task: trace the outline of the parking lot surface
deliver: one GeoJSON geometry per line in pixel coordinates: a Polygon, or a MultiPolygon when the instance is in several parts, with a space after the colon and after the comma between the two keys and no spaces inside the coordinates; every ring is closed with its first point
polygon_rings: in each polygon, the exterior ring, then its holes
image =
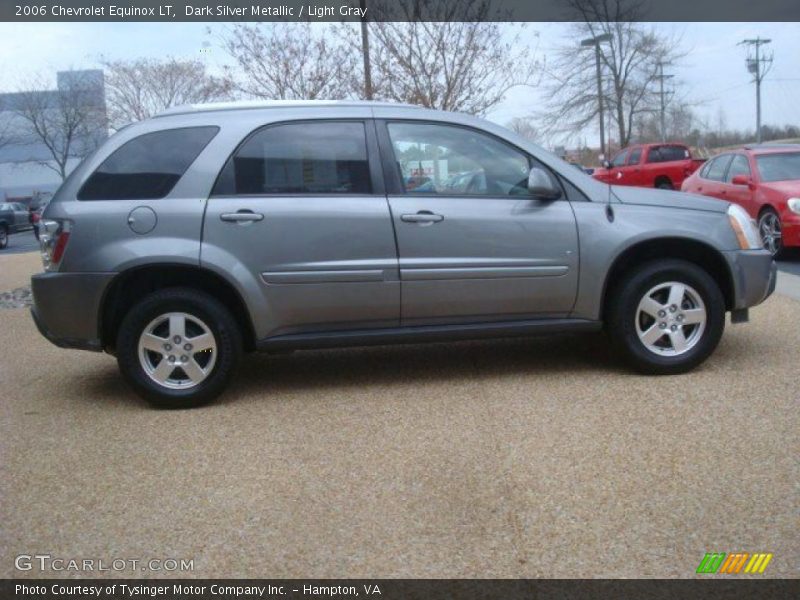
{"type": "MultiPolygon", "coordinates": [[[[153,411],[124,386],[112,356],[58,349],[38,335],[26,309],[0,309],[0,458],[0,577],[80,576],[72,572],[15,571],[15,555],[45,553],[65,558],[193,558],[194,570],[179,576],[209,577],[692,577],[705,552],[772,552],[774,556],[763,578],[800,576],[800,462],[797,351],[800,346],[800,302],[778,295],[752,311],[750,324],[729,326],[715,355],[693,374],[671,377],[635,376],[610,354],[602,335],[305,352],[284,356],[248,355],[231,390],[215,405],[192,411],[153,411]]],[[[0,257],[0,292],[16,287],[38,264],[24,255],[0,257]]],[[[112,571],[82,575],[159,577],[176,573],[112,571]]]]}

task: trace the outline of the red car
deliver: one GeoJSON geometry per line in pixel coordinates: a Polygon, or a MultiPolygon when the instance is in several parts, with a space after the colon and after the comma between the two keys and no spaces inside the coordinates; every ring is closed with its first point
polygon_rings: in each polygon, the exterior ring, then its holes
{"type": "Polygon", "coordinates": [[[780,256],[786,247],[800,247],[800,145],[763,145],[744,148],[722,154],[712,159],[683,183],[682,191],[709,196],[733,202],[743,207],[757,223],[760,235],[765,247],[776,257],[780,256]]]}
{"type": "Polygon", "coordinates": [[[679,189],[685,178],[695,171],[703,164],[704,160],[693,158],[688,147],[682,144],[670,143],[657,143],[630,146],[618,152],[610,162],[606,161],[603,169],[596,169],[591,176],[608,184],[671,189],[679,189]]]}

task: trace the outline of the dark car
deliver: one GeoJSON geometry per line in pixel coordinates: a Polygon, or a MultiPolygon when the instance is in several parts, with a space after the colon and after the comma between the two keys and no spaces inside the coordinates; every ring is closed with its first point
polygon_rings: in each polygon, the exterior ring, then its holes
{"type": "Polygon", "coordinates": [[[29,211],[20,203],[6,203],[0,203],[0,249],[6,248],[8,244],[8,235],[33,228],[30,221],[29,211]]]}

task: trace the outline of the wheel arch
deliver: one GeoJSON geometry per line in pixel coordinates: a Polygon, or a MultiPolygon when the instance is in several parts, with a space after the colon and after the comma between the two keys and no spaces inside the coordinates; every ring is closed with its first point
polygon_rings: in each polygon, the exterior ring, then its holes
{"type": "Polygon", "coordinates": [[[132,267],[116,275],[107,288],[102,299],[98,325],[103,348],[110,352],[114,351],[118,329],[123,318],[134,304],[145,295],[154,291],[174,287],[188,287],[207,293],[221,302],[229,309],[240,328],[245,350],[250,351],[255,349],[255,334],[251,316],[241,295],[233,285],[221,275],[203,267],[183,264],[161,263],[157,264],[132,267]]]}
{"type": "Polygon", "coordinates": [[[735,291],[733,277],[729,266],[722,253],[709,244],[692,238],[668,237],[643,240],[626,248],[617,255],[606,275],[603,287],[601,313],[605,320],[615,286],[624,279],[625,275],[644,263],[661,258],[681,259],[694,264],[705,270],[716,281],[725,300],[726,310],[731,310],[735,304],[735,291]]]}

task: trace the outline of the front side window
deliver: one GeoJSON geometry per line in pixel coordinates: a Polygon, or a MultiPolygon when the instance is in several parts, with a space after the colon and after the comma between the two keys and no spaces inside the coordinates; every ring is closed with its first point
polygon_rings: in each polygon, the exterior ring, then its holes
{"type": "Polygon", "coordinates": [[[781,153],[758,155],[756,159],[761,180],[766,182],[796,180],[800,180],[800,152],[793,152],[791,153],[781,153]]]}
{"type": "Polygon", "coordinates": [[[317,194],[370,194],[372,190],[364,124],[360,122],[334,122],[294,123],[269,126],[256,132],[235,152],[222,171],[214,190],[214,195],[317,194]]]}
{"type": "Polygon", "coordinates": [[[749,163],[747,157],[738,153],[733,158],[727,173],[727,181],[731,182],[735,176],[742,175],[749,178],[751,174],[749,163]]]}
{"type": "Polygon", "coordinates": [[[636,148],[631,151],[630,157],[627,164],[632,165],[637,165],[640,161],[642,152],[642,148],[636,148]]]}
{"type": "Polygon", "coordinates": [[[722,155],[712,160],[708,167],[703,178],[715,181],[723,181],[727,167],[732,158],[732,155],[722,155]]]}
{"type": "Polygon", "coordinates": [[[186,171],[219,130],[219,127],[209,126],[165,130],[141,135],[125,143],[108,157],[103,162],[84,184],[78,194],[78,200],[103,200],[158,199],[168,195],[186,171]]]}
{"type": "Polygon", "coordinates": [[[611,162],[611,167],[620,167],[625,165],[626,163],[629,152],[628,150],[623,150],[615,156],[611,162]]]}
{"type": "Polygon", "coordinates": [[[451,125],[427,123],[403,123],[388,124],[389,135],[405,193],[410,194],[423,194],[500,197],[511,196],[525,196],[529,194],[527,184],[530,166],[527,155],[490,136],[471,129],[451,125]]]}

